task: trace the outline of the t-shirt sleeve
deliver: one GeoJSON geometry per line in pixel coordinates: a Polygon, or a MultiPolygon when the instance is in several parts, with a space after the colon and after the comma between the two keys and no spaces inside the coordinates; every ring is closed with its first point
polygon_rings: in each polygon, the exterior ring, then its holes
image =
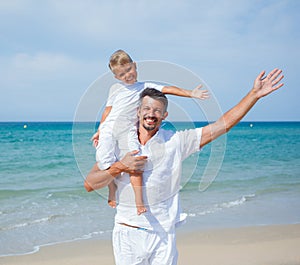
{"type": "Polygon", "coordinates": [[[145,82],[144,85],[144,89],[149,88],[153,88],[162,92],[162,90],[164,86],[164,85],[152,83],[150,82],[145,82]]]}
{"type": "Polygon", "coordinates": [[[122,85],[118,83],[117,83],[113,85],[112,85],[109,91],[109,93],[108,98],[106,103],[106,107],[111,106],[113,106],[113,103],[119,90],[121,89],[122,85]]]}
{"type": "Polygon", "coordinates": [[[182,160],[186,159],[188,157],[192,154],[200,150],[200,143],[202,132],[202,128],[198,128],[194,129],[191,129],[177,132],[179,141],[180,149],[182,156],[182,160]]]}

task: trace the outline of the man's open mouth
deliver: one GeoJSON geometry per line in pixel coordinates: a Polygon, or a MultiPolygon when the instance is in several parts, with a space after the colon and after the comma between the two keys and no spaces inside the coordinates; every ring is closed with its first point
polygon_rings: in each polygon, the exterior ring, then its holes
{"type": "Polygon", "coordinates": [[[153,124],[157,122],[157,118],[153,117],[148,117],[150,116],[144,118],[144,120],[149,124],[153,124]]]}

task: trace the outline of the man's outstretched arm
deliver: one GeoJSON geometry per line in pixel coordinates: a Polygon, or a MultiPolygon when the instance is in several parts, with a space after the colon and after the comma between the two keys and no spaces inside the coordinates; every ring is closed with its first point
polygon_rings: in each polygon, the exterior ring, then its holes
{"type": "Polygon", "coordinates": [[[253,88],[251,90],[238,104],[227,112],[222,116],[215,122],[209,125],[205,126],[202,130],[202,135],[200,144],[200,148],[209,143],[220,136],[226,133],[240,121],[249,111],[256,103],[259,99],[269,94],[283,86],[283,83],[279,83],[284,77],[281,73],[283,72],[278,69],[274,69],[268,74],[266,78],[263,78],[265,71],[261,72],[257,77],[254,82],[253,88]]]}
{"type": "Polygon", "coordinates": [[[96,162],[88,174],[85,180],[84,185],[85,189],[89,192],[95,190],[100,189],[106,186],[116,177],[121,173],[124,172],[134,175],[142,174],[143,169],[146,162],[147,158],[146,156],[135,156],[139,151],[133,151],[126,154],[122,160],[116,162],[109,168],[105,170],[100,170],[96,162]]]}

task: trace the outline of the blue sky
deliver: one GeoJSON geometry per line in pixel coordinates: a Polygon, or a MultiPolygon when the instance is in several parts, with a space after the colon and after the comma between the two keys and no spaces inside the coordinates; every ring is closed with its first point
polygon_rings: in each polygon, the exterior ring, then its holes
{"type": "MultiPolygon", "coordinates": [[[[0,121],[72,121],[80,99],[94,80],[108,72],[107,62],[111,53],[120,48],[125,49],[137,62],[148,60],[160,60],[177,64],[193,72],[206,82],[224,112],[239,101],[251,87],[254,79],[261,70],[270,70],[276,67],[282,68],[285,75],[285,87],[260,101],[244,120],[300,120],[299,101],[300,92],[298,88],[300,71],[300,5],[300,1],[268,0],[219,0],[211,1],[193,0],[189,1],[163,0],[147,1],[143,0],[95,1],[11,0],[0,2],[0,92],[0,121]]],[[[193,112],[186,103],[187,111],[193,112]]],[[[193,118],[197,119],[196,113],[192,113],[193,118]]],[[[104,96],[100,93],[99,98],[104,96]]]]}

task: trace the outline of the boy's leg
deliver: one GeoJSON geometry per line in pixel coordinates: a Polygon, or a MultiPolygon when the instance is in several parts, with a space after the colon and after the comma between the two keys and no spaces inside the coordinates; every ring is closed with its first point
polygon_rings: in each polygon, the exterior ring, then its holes
{"type": "MultiPolygon", "coordinates": [[[[96,159],[99,169],[104,170],[110,167],[116,160],[115,154],[116,146],[116,142],[111,132],[108,127],[102,127],[102,128],[101,132],[99,136],[99,140],[98,144],[96,148],[96,159]]],[[[108,204],[113,208],[117,207],[116,206],[116,190],[117,188],[114,182],[111,182],[108,186],[109,190],[108,199],[108,204]]]]}
{"type": "Polygon", "coordinates": [[[145,206],[144,206],[142,188],[142,175],[131,175],[130,178],[131,185],[133,186],[134,191],[135,195],[135,199],[137,211],[138,216],[139,215],[147,211],[145,206]]]}
{"type": "Polygon", "coordinates": [[[117,187],[115,183],[112,181],[108,186],[109,191],[108,198],[108,203],[112,208],[116,208],[116,191],[117,187]]]}

